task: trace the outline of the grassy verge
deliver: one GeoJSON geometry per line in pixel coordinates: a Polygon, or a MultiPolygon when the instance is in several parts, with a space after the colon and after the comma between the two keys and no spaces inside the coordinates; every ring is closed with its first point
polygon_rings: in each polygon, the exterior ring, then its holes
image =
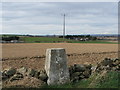
{"type": "Polygon", "coordinates": [[[120,71],[119,73],[114,71],[107,73],[105,77],[101,78],[101,80],[99,80],[99,84],[95,85],[95,87],[100,88],[118,88],[119,85],[120,87],[120,85],[117,84],[120,84],[119,81],[119,77],[120,71]]]}
{"type": "Polygon", "coordinates": [[[96,73],[93,74],[93,76],[92,74],[90,78],[79,81],[80,82],[66,84],[62,85],[58,85],[48,86],[44,86],[41,88],[118,88],[119,85],[120,87],[120,83],[118,81],[119,78],[118,77],[120,74],[120,72],[112,71],[107,73],[106,73],[103,75],[96,73]]]}

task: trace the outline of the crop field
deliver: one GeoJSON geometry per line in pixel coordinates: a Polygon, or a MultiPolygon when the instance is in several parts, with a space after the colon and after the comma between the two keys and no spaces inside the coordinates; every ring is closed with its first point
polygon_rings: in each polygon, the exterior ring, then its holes
{"type": "Polygon", "coordinates": [[[47,48],[65,48],[66,50],[68,61],[68,65],[72,65],[76,63],[80,64],[84,64],[88,63],[95,64],[101,61],[105,58],[117,58],[118,56],[118,44],[101,44],[83,43],[18,43],[14,44],[10,43],[12,44],[2,44],[2,65],[3,69],[9,67],[13,67],[18,68],[22,66],[28,67],[36,69],[44,68],[45,58],[45,53],[47,48]]]}

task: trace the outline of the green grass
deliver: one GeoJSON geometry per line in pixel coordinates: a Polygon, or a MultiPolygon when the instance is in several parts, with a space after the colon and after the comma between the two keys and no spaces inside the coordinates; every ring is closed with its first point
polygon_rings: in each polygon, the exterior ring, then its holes
{"type": "Polygon", "coordinates": [[[101,74],[96,73],[92,75],[91,76],[90,78],[81,80],[81,81],[75,83],[71,83],[62,85],[60,85],[46,86],[46,85],[41,88],[118,88],[118,86],[120,86],[120,85],[117,85],[120,84],[120,82],[119,84],[118,81],[118,74],[120,74],[120,71],[119,73],[115,71],[112,71],[107,73],[103,76],[101,76],[101,74]]]}
{"type": "Polygon", "coordinates": [[[103,44],[117,44],[119,43],[105,41],[100,40],[96,40],[94,41],[73,41],[70,43],[97,43],[100,44],[98,43],[103,44]]]}
{"type": "Polygon", "coordinates": [[[25,41],[27,43],[35,43],[36,42],[41,43],[45,42],[43,43],[48,42],[46,43],[53,42],[60,42],[69,41],[73,41],[71,40],[66,39],[64,40],[63,38],[49,37],[22,37],[21,40],[25,41]]]}
{"type": "Polygon", "coordinates": [[[105,41],[95,40],[97,41],[79,41],[66,39],[54,37],[21,37],[21,40],[25,41],[25,43],[53,43],[62,42],[75,43],[94,43],[107,44],[117,44],[117,43],[105,41]]]}
{"type": "MultiPolygon", "coordinates": [[[[95,41],[76,41],[76,40],[69,40],[69,39],[58,38],[58,37],[27,37],[27,36],[22,36],[22,37],[20,37],[20,40],[25,42],[25,43],[57,43],[57,42],[67,42],[67,43],[98,43],[98,44],[118,44],[118,43],[115,43],[115,42],[109,42],[104,40],[102,41],[102,40],[95,40],[95,41]]],[[[11,34],[11,35],[8,34],[8,35],[7,34],[4,34],[4,35],[0,35],[0,37],[6,37],[6,36],[9,36],[10,37],[10,36],[21,36],[21,35],[13,35],[11,34]]],[[[120,44],[120,43],[119,44],[120,44]]]]}
{"type": "Polygon", "coordinates": [[[120,73],[113,71],[108,73],[107,74],[107,75],[100,80],[99,83],[100,84],[98,84],[94,87],[101,88],[108,88],[106,87],[113,88],[118,88],[118,86],[120,86],[120,84],[118,81],[119,81],[119,77],[118,77],[120,73]],[[118,85],[118,84],[119,84],[119,85],[118,85]]]}

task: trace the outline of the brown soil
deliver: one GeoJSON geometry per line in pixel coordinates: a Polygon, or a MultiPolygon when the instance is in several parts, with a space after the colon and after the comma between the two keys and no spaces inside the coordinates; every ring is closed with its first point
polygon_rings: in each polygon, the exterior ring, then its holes
{"type": "MultiPolygon", "coordinates": [[[[90,54],[92,53],[87,53],[83,55],[82,53],[82,55],[76,54],[72,54],[69,56],[68,57],[68,65],[72,65],[76,63],[79,64],[94,64],[94,65],[99,62],[103,60],[103,59],[107,57],[108,58],[117,58],[118,54],[117,52],[108,52],[104,53],[94,53],[90,54]]],[[[38,69],[43,69],[44,67],[45,62],[45,58],[35,58],[31,59],[27,58],[29,59],[14,60],[8,60],[2,61],[2,68],[4,69],[9,67],[20,68],[22,66],[35,69],[40,70],[38,69]]]]}
{"type": "Polygon", "coordinates": [[[77,54],[86,53],[101,52],[108,52],[117,51],[118,49],[118,45],[116,44],[88,44],[72,43],[18,43],[20,44],[16,43],[18,44],[2,44],[2,57],[4,58],[8,58],[23,57],[41,56],[45,55],[45,52],[47,48],[65,48],[67,53],[67,54],[71,54],[75,53],[77,54]]]}
{"type": "Polygon", "coordinates": [[[117,53],[118,45],[116,44],[83,44],[73,43],[75,44],[67,43],[28,43],[26,44],[3,44],[2,50],[3,55],[3,59],[2,64],[3,69],[9,67],[19,68],[19,67],[23,66],[36,69],[40,69],[44,68],[45,58],[45,50],[48,48],[65,48],[68,56],[68,65],[72,65],[76,63],[81,64],[88,63],[95,64],[101,61],[105,58],[107,57],[110,58],[117,58],[118,56],[118,51],[117,53]]]}
{"type": "Polygon", "coordinates": [[[25,78],[21,80],[11,81],[13,82],[9,81],[4,81],[3,83],[3,87],[9,87],[7,88],[16,86],[17,88],[20,87],[26,87],[29,88],[27,87],[31,88],[29,87],[36,88],[43,85],[45,84],[41,84],[44,82],[36,78],[32,77],[23,77],[25,78]]]}

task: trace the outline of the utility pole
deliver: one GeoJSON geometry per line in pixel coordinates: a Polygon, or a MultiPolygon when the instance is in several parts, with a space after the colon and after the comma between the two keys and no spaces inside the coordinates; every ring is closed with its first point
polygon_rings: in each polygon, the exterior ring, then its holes
{"type": "Polygon", "coordinates": [[[66,15],[64,13],[63,18],[63,39],[65,39],[65,17],[66,15]]]}

